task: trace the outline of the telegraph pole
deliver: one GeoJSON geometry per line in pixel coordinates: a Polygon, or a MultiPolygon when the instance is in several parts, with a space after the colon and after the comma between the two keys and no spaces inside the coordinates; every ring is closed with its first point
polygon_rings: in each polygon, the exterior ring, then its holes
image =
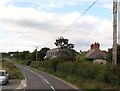
{"type": "Polygon", "coordinates": [[[117,64],[117,0],[113,0],[113,52],[112,63],[114,69],[117,64]]]}
{"type": "Polygon", "coordinates": [[[38,46],[36,46],[36,62],[37,60],[37,56],[38,58],[37,54],[38,46]]]}

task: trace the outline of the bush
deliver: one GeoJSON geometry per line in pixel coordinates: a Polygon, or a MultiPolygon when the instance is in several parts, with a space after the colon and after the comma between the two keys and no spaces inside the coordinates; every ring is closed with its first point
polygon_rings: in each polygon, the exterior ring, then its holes
{"type": "Polygon", "coordinates": [[[97,77],[98,80],[108,83],[110,83],[111,79],[111,76],[110,78],[112,70],[110,65],[108,64],[104,64],[106,65],[103,65],[100,73],[97,77]]]}
{"type": "Polygon", "coordinates": [[[84,62],[88,60],[87,59],[85,55],[86,55],[86,53],[82,53],[78,55],[77,54],[76,61],[80,62],[84,62]]]}
{"type": "Polygon", "coordinates": [[[111,71],[111,79],[110,77],[112,85],[114,86],[118,86],[120,89],[120,66],[118,65],[115,69],[111,71]]]}
{"type": "Polygon", "coordinates": [[[100,72],[100,64],[90,63],[92,64],[90,64],[86,67],[87,68],[82,70],[84,70],[82,74],[83,76],[83,77],[91,79],[97,78],[96,77],[100,72]]]}
{"type": "Polygon", "coordinates": [[[37,68],[39,67],[41,63],[38,61],[32,61],[30,65],[30,67],[37,68]]]}
{"type": "Polygon", "coordinates": [[[74,66],[75,66],[74,62],[69,61],[67,62],[58,64],[57,67],[57,71],[64,73],[67,75],[72,74],[74,74],[74,66]]]}
{"type": "Polygon", "coordinates": [[[81,63],[76,63],[75,70],[74,71],[76,76],[79,77],[84,77],[83,74],[84,71],[89,64],[88,62],[83,62],[81,63]]]}
{"type": "Polygon", "coordinates": [[[77,80],[75,76],[73,75],[68,75],[66,78],[66,80],[72,83],[75,83],[77,80]]]}

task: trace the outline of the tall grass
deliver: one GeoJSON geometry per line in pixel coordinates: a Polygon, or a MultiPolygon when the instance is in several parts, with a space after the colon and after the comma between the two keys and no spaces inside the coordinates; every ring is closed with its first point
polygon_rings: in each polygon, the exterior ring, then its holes
{"type": "Polygon", "coordinates": [[[8,74],[9,72],[10,79],[16,79],[17,78],[24,79],[24,76],[21,71],[17,68],[16,67],[14,64],[6,60],[3,60],[2,63],[2,69],[7,70],[8,74]]]}

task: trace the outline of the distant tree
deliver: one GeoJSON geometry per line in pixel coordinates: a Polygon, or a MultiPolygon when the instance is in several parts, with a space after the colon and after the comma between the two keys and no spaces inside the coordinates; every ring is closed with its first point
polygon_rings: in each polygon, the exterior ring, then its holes
{"type": "Polygon", "coordinates": [[[10,57],[12,53],[13,55],[13,57],[18,58],[19,58],[19,52],[18,51],[16,52],[11,52],[7,53],[9,54],[10,57]]]}
{"type": "Polygon", "coordinates": [[[32,56],[32,55],[33,54],[28,51],[26,51],[25,56],[26,61],[27,60],[31,60],[32,56]]]}
{"type": "Polygon", "coordinates": [[[39,61],[43,61],[45,56],[46,56],[47,51],[51,49],[44,47],[46,48],[42,48],[39,52],[38,50],[38,59],[39,61]]]}
{"type": "Polygon", "coordinates": [[[75,60],[76,58],[76,54],[77,52],[72,48],[74,48],[74,44],[69,43],[69,40],[62,37],[61,37],[57,39],[56,40],[55,44],[59,49],[60,55],[64,56],[67,60],[75,60]]]}
{"type": "MultiPolygon", "coordinates": [[[[112,48],[110,49],[108,49],[108,55],[107,60],[112,63],[112,48]]],[[[120,63],[120,45],[117,45],[117,63],[120,63]]]]}
{"type": "Polygon", "coordinates": [[[19,55],[20,60],[21,59],[30,60],[30,55],[29,57],[30,53],[29,51],[22,51],[24,52],[20,52],[16,54],[19,55]]]}
{"type": "Polygon", "coordinates": [[[36,53],[37,49],[35,49],[32,53],[31,61],[32,59],[32,61],[36,61],[36,53]]]}
{"type": "Polygon", "coordinates": [[[73,49],[74,48],[74,44],[68,44],[69,40],[62,37],[61,37],[57,39],[56,40],[55,45],[59,47],[58,48],[62,49],[66,48],[69,49],[73,49]]]}
{"type": "Polygon", "coordinates": [[[110,49],[108,49],[107,60],[108,62],[112,63],[112,48],[110,49]]]}

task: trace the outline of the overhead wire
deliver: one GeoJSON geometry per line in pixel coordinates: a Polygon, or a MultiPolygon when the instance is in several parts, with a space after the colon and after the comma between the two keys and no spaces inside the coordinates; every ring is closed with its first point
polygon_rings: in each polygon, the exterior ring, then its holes
{"type": "MultiPolygon", "coordinates": [[[[55,38],[57,38],[61,36],[63,35],[61,34],[64,34],[67,30],[68,32],[68,30],[72,25],[78,21],[80,17],[81,17],[85,14],[86,14],[87,11],[91,8],[92,8],[93,4],[94,6],[95,4],[98,0],[95,0],[83,13],[78,17],[65,29],[55,38]]],[[[37,47],[41,47],[51,43],[53,40],[49,41],[49,42],[44,44],[40,46],[37,47]]],[[[55,40],[55,39],[54,38],[54,40],[55,40]]]]}
{"type": "Polygon", "coordinates": [[[84,12],[80,15],[82,16],[77,17],[68,27],[61,32],[61,34],[67,32],[65,31],[69,31],[68,30],[72,25],[78,21],[80,17],[81,17],[93,6],[97,1],[98,0],[94,1],[84,12]]]}

